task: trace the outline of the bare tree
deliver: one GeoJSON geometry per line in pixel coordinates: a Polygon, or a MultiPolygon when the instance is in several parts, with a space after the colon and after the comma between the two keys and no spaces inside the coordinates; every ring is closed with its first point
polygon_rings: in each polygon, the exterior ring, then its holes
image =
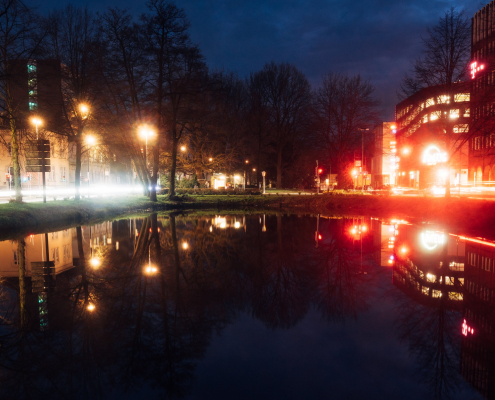
{"type": "Polygon", "coordinates": [[[21,119],[26,117],[23,105],[27,105],[28,99],[28,93],[22,94],[21,88],[23,79],[27,78],[26,61],[30,59],[40,42],[39,38],[35,40],[37,27],[37,18],[32,9],[19,0],[0,0],[0,106],[3,110],[2,121],[7,125],[10,132],[10,141],[13,167],[14,171],[14,184],[17,202],[22,202],[21,185],[21,175],[19,157],[20,141],[19,130],[22,123],[21,119]]]}
{"type": "Polygon", "coordinates": [[[63,118],[51,129],[56,133],[68,137],[70,142],[74,142],[76,147],[75,162],[75,176],[76,200],[80,199],[81,158],[84,140],[83,135],[84,130],[96,113],[96,97],[92,89],[98,86],[97,62],[98,58],[95,54],[99,34],[94,16],[87,8],[78,8],[69,4],[66,8],[52,12],[46,21],[47,28],[49,32],[47,51],[50,57],[61,61],[62,65],[61,72],[62,83],[60,87],[63,98],[63,118]]]}
{"type": "Polygon", "coordinates": [[[186,128],[186,122],[183,118],[188,108],[188,99],[198,91],[198,79],[205,70],[203,58],[197,46],[192,44],[187,30],[189,26],[184,10],[179,8],[173,3],[168,3],[163,0],[151,0],[146,4],[151,13],[145,14],[141,17],[144,38],[146,45],[146,58],[148,65],[148,77],[151,113],[157,126],[157,139],[152,151],[153,157],[150,200],[156,201],[156,186],[159,169],[160,150],[168,140],[167,146],[171,146],[171,158],[169,196],[173,197],[175,193],[175,177],[177,166],[177,151],[179,143],[186,128]]]}
{"type": "MultiPolygon", "coordinates": [[[[452,100],[455,93],[454,83],[467,79],[467,65],[470,59],[471,41],[471,24],[464,11],[457,11],[453,6],[439,21],[437,25],[428,29],[428,34],[426,38],[422,38],[423,44],[422,56],[415,61],[413,65],[412,75],[406,75],[403,80],[399,97],[408,97],[422,88],[441,85],[443,88],[442,92],[452,100]]],[[[450,167],[453,155],[457,153],[464,143],[464,139],[456,140],[452,143],[453,139],[460,139],[455,137],[453,132],[454,124],[448,113],[442,115],[445,134],[445,144],[448,156],[448,164],[449,171],[447,175],[446,190],[445,197],[450,197],[450,167]]]]}
{"type": "Polygon", "coordinates": [[[377,107],[379,103],[373,96],[374,88],[370,82],[362,79],[360,75],[353,77],[336,73],[330,73],[324,77],[321,85],[316,91],[314,97],[315,105],[314,110],[315,116],[314,120],[316,136],[323,147],[325,153],[329,159],[334,171],[338,174],[338,181],[339,187],[344,187],[351,176],[347,169],[352,153],[361,147],[362,129],[372,128],[378,121],[378,114],[377,107]]]}
{"type": "MultiPolygon", "coordinates": [[[[284,160],[287,150],[296,139],[307,132],[309,124],[309,108],[311,96],[310,85],[304,74],[294,66],[288,63],[276,64],[272,62],[265,65],[263,69],[250,77],[251,93],[261,97],[257,100],[262,102],[254,105],[262,107],[255,112],[263,112],[270,128],[270,146],[273,151],[274,159],[277,171],[277,188],[282,188],[282,177],[285,167],[284,160]]],[[[257,129],[265,129],[261,125],[257,129]]],[[[258,134],[264,134],[258,130],[258,134]]]]}

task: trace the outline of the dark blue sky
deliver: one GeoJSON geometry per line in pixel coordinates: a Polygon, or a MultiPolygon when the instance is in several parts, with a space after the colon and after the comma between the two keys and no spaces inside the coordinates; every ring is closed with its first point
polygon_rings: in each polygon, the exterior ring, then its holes
{"type": "MultiPolygon", "coordinates": [[[[193,41],[199,44],[210,67],[218,67],[237,71],[241,77],[260,69],[268,61],[287,61],[293,63],[305,73],[313,85],[318,85],[322,75],[330,71],[361,75],[371,80],[376,88],[377,97],[382,98],[384,119],[392,121],[397,100],[396,94],[401,79],[419,53],[421,46],[421,36],[452,6],[464,9],[470,17],[487,2],[476,0],[457,1],[427,0],[357,0],[351,1],[319,0],[183,0],[175,2],[178,6],[184,8],[191,23],[190,31],[193,41]]],[[[78,5],[88,5],[93,11],[103,11],[110,6],[126,7],[137,15],[145,10],[145,1],[119,0],[89,0],[72,2],[78,5]]],[[[32,0],[44,11],[70,3],[63,0],[32,0]]]]}

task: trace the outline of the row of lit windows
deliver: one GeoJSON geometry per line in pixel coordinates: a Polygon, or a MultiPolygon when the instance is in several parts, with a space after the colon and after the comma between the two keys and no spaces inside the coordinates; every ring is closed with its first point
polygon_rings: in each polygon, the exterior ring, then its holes
{"type": "Polygon", "coordinates": [[[493,258],[489,257],[482,256],[478,254],[470,252],[469,251],[467,255],[468,257],[468,261],[471,266],[475,266],[480,268],[483,270],[494,273],[494,262],[493,258]]]}
{"type": "MultiPolygon", "coordinates": [[[[433,97],[428,99],[424,102],[420,103],[417,108],[416,114],[424,109],[437,104],[450,104],[451,100],[451,96],[447,95],[439,95],[441,96],[433,97]]],[[[470,93],[459,93],[454,95],[454,102],[470,102],[470,93]]],[[[410,105],[398,111],[397,115],[397,119],[399,119],[409,112],[412,108],[414,107],[410,105]]]]}

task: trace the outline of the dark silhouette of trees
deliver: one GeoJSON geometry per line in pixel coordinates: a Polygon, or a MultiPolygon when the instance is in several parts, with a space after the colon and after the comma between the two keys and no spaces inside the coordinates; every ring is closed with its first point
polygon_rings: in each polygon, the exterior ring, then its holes
{"type": "Polygon", "coordinates": [[[338,187],[344,187],[348,185],[351,179],[349,168],[353,158],[353,152],[361,149],[362,129],[370,129],[378,123],[379,115],[377,110],[378,102],[373,96],[374,88],[370,82],[362,79],[360,75],[353,77],[336,73],[330,73],[324,77],[321,85],[314,93],[314,127],[317,140],[323,150],[324,156],[332,166],[332,173],[338,174],[338,187]]]}

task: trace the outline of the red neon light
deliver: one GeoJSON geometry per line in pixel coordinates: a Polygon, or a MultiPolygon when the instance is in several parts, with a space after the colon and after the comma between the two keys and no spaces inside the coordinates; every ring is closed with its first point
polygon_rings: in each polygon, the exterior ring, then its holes
{"type": "Polygon", "coordinates": [[[474,79],[476,75],[477,72],[484,69],[484,64],[478,65],[477,62],[474,62],[470,64],[471,74],[471,78],[474,79]]]}
{"type": "Polygon", "coordinates": [[[495,243],[489,242],[486,241],[473,238],[470,238],[458,235],[453,234],[449,234],[450,236],[457,237],[462,240],[464,240],[468,241],[485,245],[492,247],[495,247],[495,243]]]}
{"type": "Polygon", "coordinates": [[[462,334],[467,337],[468,333],[473,334],[474,334],[474,329],[471,327],[467,325],[466,319],[463,320],[462,329],[462,334]]]}

